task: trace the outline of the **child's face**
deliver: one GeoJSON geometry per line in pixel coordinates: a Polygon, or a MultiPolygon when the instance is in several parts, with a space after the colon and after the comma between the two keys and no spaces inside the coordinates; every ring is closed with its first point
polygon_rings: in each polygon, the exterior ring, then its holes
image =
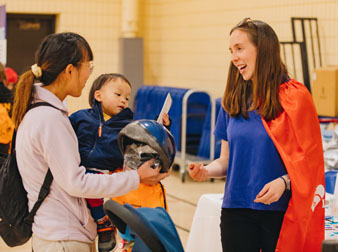
{"type": "Polygon", "coordinates": [[[128,107],[131,92],[131,88],[127,82],[120,78],[115,79],[107,81],[100,89],[96,91],[94,96],[97,101],[101,102],[102,109],[104,113],[110,116],[114,116],[124,109],[128,107]]]}

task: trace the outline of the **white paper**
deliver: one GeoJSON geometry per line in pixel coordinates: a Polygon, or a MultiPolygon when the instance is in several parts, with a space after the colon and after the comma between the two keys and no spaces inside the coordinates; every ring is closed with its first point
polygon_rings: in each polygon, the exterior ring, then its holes
{"type": "Polygon", "coordinates": [[[166,98],[160,113],[157,120],[158,123],[163,124],[163,122],[162,118],[164,113],[165,113],[169,114],[168,113],[172,104],[172,99],[170,94],[169,92],[166,98]]]}

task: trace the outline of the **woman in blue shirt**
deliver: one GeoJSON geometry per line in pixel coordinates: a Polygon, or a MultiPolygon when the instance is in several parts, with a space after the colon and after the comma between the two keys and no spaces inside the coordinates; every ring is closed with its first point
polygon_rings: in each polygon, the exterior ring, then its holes
{"type": "Polygon", "coordinates": [[[219,113],[214,134],[222,139],[221,152],[220,157],[206,166],[199,164],[189,164],[189,174],[196,181],[203,181],[208,178],[227,177],[221,215],[221,236],[223,251],[263,252],[275,251],[284,215],[287,209],[291,194],[289,190],[290,186],[290,180],[282,160],[274,144],[263,125],[262,118],[269,121],[277,117],[283,110],[278,96],[279,86],[289,80],[287,70],[280,57],[279,41],[273,29],[267,23],[246,18],[230,31],[229,48],[231,55],[231,61],[225,93],[223,99],[223,108],[219,113]]]}

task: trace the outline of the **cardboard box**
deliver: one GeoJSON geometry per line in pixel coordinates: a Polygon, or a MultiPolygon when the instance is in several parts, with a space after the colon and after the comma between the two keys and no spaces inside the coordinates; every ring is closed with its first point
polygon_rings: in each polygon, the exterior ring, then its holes
{"type": "Polygon", "coordinates": [[[311,89],[313,98],[317,111],[318,115],[323,116],[328,116],[333,117],[338,116],[338,66],[329,66],[331,67],[319,68],[314,70],[313,77],[313,84],[311,89]]]}

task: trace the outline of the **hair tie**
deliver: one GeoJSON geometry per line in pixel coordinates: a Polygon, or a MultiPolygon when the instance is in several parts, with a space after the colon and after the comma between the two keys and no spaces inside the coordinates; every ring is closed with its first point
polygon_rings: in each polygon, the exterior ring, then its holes
{"type": "Polygon", "coordinates": [[[40,67],[36,64],[35,64],[31,66],[31,69],[33,73],[36,78],[40,78],[42,76],[42,72],[41,67],[40,67]]]}

